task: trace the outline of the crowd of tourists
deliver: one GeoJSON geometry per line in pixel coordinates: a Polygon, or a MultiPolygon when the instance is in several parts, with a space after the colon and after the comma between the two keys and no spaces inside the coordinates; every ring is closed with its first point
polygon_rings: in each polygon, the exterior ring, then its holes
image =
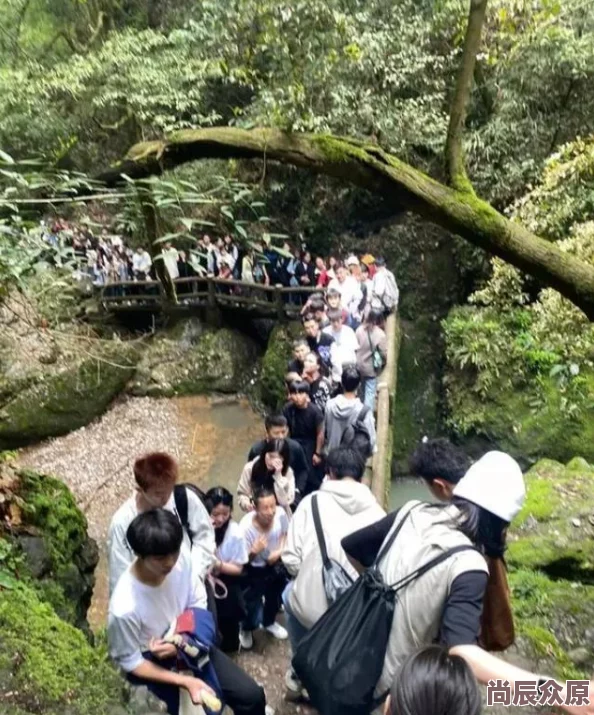
{"type": "Polygon", "coordinates": [[[287,698],[310,703],[323,715],[364,715],[383,705],[386,715],[477,715],[481,710],[480,682],[507,692],[515,704],[558,704],[569,713],[592,714],[594,706],[586,703],[590,685],[586,680],[557,684],[551,676],[527,672],[486,651],[508,647],[514,634],[503,560],[507,527],[524,504],[525,488],[521,469],[511,456],[493,450],[472,464],[465,453],[445,439],[423,440],[410,459],[410,472],[426,481],[433,503],[414,500],[387,515],[364,482],[365,463],[354,436],[338,439],[325,426],[312,456],[298,436],[301,422],[290,419],[304,393],[298,383],[290,383],[290,402],[283,413],[266,418],[264,438],[252,446],[234,494],[219,485],[203,493],[191,484],[178,484],[178,465],[171,456],[158,452],[138,458],[134,465],[136,492],[114,515],[109,534],[110,595],[108,637],[110,655],[132,683],[145,685],[176,715],[200,703],[207,713],[219,712],[226,704],[236,713],[263,715],[270,711],[263,688],[238,666],[232,655],[253,647],[255,631],[262,629],[275,639],[289,639],[292,654],[285,677],[287,698]],[[312,481],[309,460],[323,466],[323,480],[312,481]]]}

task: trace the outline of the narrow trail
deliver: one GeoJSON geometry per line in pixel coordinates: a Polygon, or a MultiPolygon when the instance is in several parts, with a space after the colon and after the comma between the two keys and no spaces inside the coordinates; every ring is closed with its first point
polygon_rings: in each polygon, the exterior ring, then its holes
{"type": "MultiPolygon", "coordinates": [[[[88,520],[90,536],[96,540],[100,549],[100,562],[97,569],[93,601],[87,617],[94,631],[104,628],[108,601],[107,567],[105,545],[111,517],[121,503],[134,491],[132,464],[136,456],[149,451],[162,450],[174,454],[180,463],[180,480],[193,482],[204,488],[221,484],[234,493],[251,444],[263,435],[262,418],[253,412],[246,400],[185,397],[172,399],[132,398],[121,401],[100,419],[85,428],[24,450],[20,458],[20,464],[57,476],[69,486],[88,520]]],[[[289,659],[288,642],[278,642],[262,631],[255,634],[255,645],[252,651],[239,654],[237,658],[242,667],[265,687],[269,703],[279,715],[294,715],[311,709],[284,702],[284,675],[289,659]]]]}

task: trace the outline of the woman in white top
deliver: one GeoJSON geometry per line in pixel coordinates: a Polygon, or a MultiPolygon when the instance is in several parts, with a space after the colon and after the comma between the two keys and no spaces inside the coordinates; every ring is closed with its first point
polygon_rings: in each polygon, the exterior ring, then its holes
{"type": "Polygon", "coordinates": [[[281,602],[281,596],[289,578],[280,558],[286,539],[289,521],[286,512],[278,505],[274,491],[261,487],[256,489],[253,497],[254,511],[245,515],[239,524],[247,546],[249,562],[245,570],[244,595],[247,613],[240,630],[239,638],[242,648],[249,649],[253,646],[252,632],[261,626],[275,638],[283,640],[288,637],[287,631],[275,621],[281,602]]]}
{"type": "Polygon", "coordinates": [[[218,626],[222,638],[220,648],[225,652],[236,652],[239,648],[239,623],[245,615],[245,608],[242,593],[240,579],[248,559],[247,549],[241,528],[232,518],[233,504],[232,494],[224,487],[213,487],[206,493],[205,504],[210,515],[215,534],[216,549],[215,554],[216,559],[211,571],[226,586],[227,594],[225,598],[215,598],[218,626]]]}
{"type": "Polygon", "coordinates": [[[266,442],[262,451],[258,457],[245,465],[240,477],[237,491],[239,499],[239,505],[243,512],[249,512],[254,510],[253,494],[257,488],[265,488],[271,491],[276,495],[277,503],[286,510],[293,504],[295,497],[295,479],[294,474],[290,466],[290,450],[287,442],[282,439],[273,439],[266,442]]]}

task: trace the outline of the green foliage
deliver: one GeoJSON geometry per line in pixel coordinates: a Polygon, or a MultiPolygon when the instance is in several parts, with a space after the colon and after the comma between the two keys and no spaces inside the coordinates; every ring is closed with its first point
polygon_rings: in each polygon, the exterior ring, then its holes
{"type": "Polygon", "coordinates": [[[286,401],[286,388],[284,379],[287,372],[287,365],[292,356],[292,341],[301,336],[301,323],[290,323],[286,326],[279,325],[274,328],[270,336],[266,352],[262,361],[262,367],[259,379],[260,391],[260,398],[265,405],[273,410],[280,409],[286,401]]]}

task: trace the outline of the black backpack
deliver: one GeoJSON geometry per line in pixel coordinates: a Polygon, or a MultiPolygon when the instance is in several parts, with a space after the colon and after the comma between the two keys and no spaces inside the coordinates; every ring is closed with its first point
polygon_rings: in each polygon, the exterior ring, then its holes
{"type": "Polygon", "coordinates": [[[370,457],[373,451],[370,433],[364,423],[365,419],[370,410],[365,404],[360,411],[354,423],[347,425],[341,439],[340,446],[350,448],[358,452],[365,460],[370,457]]]}
{"type": "Polygon", "coordinates": [[[378,565],[390,549],[409,515],[421,503],[412,507],[402,519],[379,553],[373,565],[334,603],[301,640],[292,662],[293,668],[309,694],[313,707],[322,715],[368,715],[385,699],[387,692],[374,699],[374,693],[382,673],[399,591],[457,552],[474,548],[468,545],[455,547],[444,552],[393,584],[385,584],[378,565]]]}
{"type": "Polygon", "coordinates": [[[196,494],[205,506],[206,494],[195,485],[190,483],[184,483],[174,486],[174,495],[175,507],[181,522],[182,526],[188,535],[192,546],[193,534],[189,526],[188,509],[188,499],[187,490],[190,490],[196,494]]]}

